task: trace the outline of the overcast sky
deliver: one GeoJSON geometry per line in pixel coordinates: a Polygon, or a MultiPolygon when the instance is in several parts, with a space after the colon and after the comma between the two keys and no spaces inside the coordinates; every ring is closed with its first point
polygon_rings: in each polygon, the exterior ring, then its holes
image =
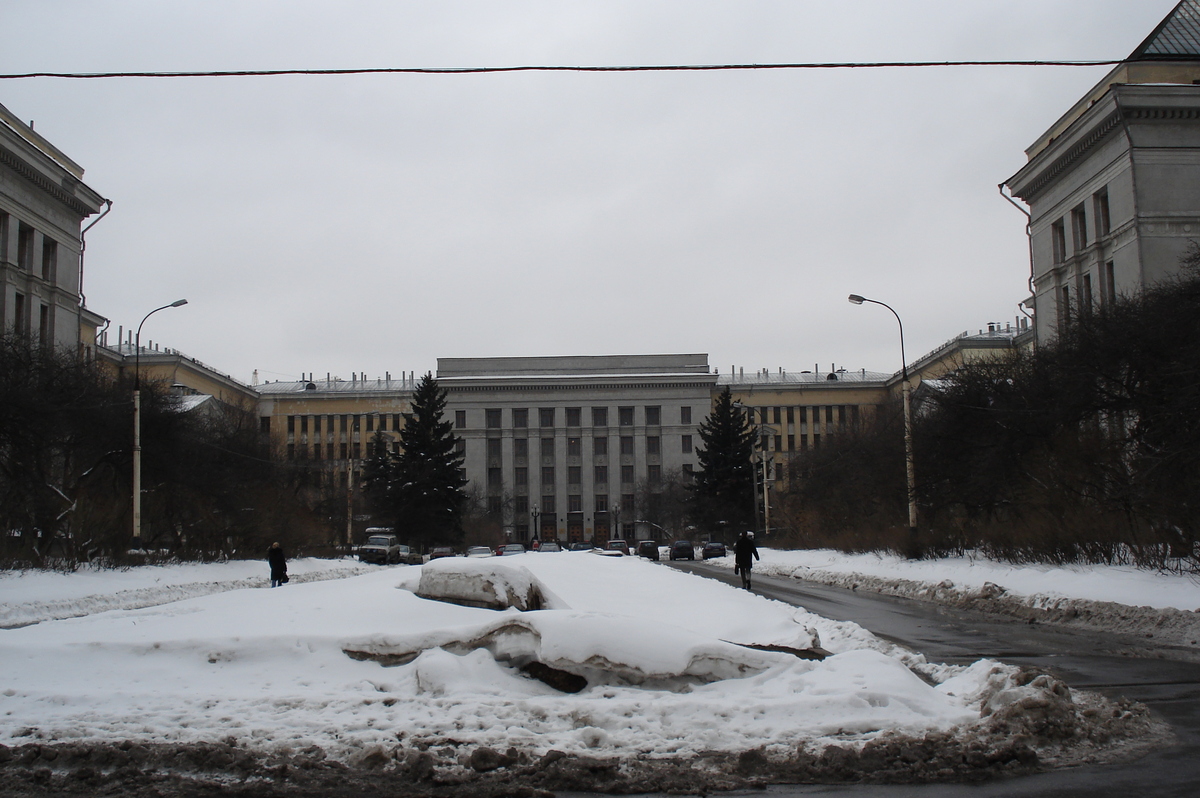
{"type": "MultiPolygon", "coordinates": [[[[85,284],[88,308],[112,320],[110,341],[152,309],[184,296],[190,303],[147,321],[142,337],[178,349],[244,381],[322,376],[435,370],[437,357],[701,352],[715,368],[898,370],[900,358],[895,320],[883,307],[849,305],[849,292],[888,302],[904,319],[909,361],[965,330],[1014,320],[1029,289],[1024,217],[1000,196],[996,186],[1023,166],[1025,148],[1109,70],[1105,68],[969,67],[883,70],[508,74],[0,81],[0,101],[85,168],[85,181],[115,206],[88,235],[85,284]]],[[[1126,57],[1174,6],[1176,0],[718,0],[464,1],[0,0],[6,33],[0,71],[182,71],[235,69],[756,63],[899,60],[1109,59],[1126,57]]]]}

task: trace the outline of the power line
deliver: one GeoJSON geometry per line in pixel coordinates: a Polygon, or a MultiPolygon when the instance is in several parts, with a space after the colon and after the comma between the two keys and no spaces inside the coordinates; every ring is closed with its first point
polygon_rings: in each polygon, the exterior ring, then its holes
{"type": "Polygon", "coordinates": [[[589,66],[577,65],[534,65],[491,67],[408,67],[341,69],[288,69],[266,70],[99,72],[36,72],[0,74],[0,79],[54,78],[71,79],[243,77],[306,76],[334,76],[376,74],[470,74],[524,72],[659,72],[838,69],[857,69],[989,66],[1032,67],[1078,67],[1113,66],[1124,62],[1120,59],[1080,61],[1057,60],[894,61],[884,62],[811,62],[754,64],[628,65],[589,66]]]}

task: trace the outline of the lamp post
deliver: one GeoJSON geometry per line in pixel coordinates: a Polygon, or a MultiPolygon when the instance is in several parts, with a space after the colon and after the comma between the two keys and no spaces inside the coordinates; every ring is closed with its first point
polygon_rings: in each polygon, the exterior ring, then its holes
{"type": "Polygon", "coordinates": [[[885,303],[850,293],[847,301],[857,305],[868,303],[880,305],[892,312],[898,322],[902,360],[902,384],[904,427],[904,439],[909,525],[909,549],[908,556],[913,559],[920,555],[917,543],[917,512],[912,427],[911,390],[904,347],[903,326],[899,315],[894,309],[885,303]]]}
{"type": "Polygon", "coordinates": [[[538,519],[541,513],[538,507],[535,504],[530,511],[531,519],[532,517],[531,541],[539,539],[538,519]]]}
{"type": "Polygon", "coordinates": [[[165,309],[179,307],[188,303],[186,299],[179,299],[174,302],[155,309],[146,314],[138,325],[135,337],[135,385],[133,393],[133,507],[132,536],[134,545],[140,545],[141,531],[141,457],[140,434],[140,332],[146,320],[153,314],[165,309]]]}
{"type": "Polygon", "coordinates": [[[620,527],[620,519],[621,507],[618,501],[612,504],[611,510],[613,517],[613,521],[615,536],[610,535],[610,539],[614,539],[623,540],[620,527]]]}
{"type": "Polygon", "coordinates": [[[757,493],[752,480],[751,485],[752,500],[755,508],[755,515],[756,533],[760,518],[764,521],[763,535],[769,534],[768,460],[767,462],[768,449],[764,437],[769,434],[776,434],[777,430],[762,423],[753,421],[754,416],[753,407],[747,406],[740,402],[733,402],[733,406],[746,414],[748,421],[757,428],[756,446],[760,448],[760,458],[762,474],[762,506],[761,517],[758,502],[757,493]]]}

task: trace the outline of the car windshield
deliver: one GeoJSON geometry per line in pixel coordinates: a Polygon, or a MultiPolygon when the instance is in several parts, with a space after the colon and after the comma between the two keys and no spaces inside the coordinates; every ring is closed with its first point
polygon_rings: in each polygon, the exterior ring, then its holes
{"type": "Polygon", "coordinates": [[[523,544],[506,544],[503,548],[504,552],[505,551],[523,552],[525,550],[523,544]]]}
{"type": "Polygon", "coordinates": [[[687,541],[678,541],[673,544],[674,547],[679,548],[691,548],[692,544],[687,541]]]}
{"type": "Polygon", "coordinates": [[[382,536],[372,536],[367,540],[367,545],[380,546],[389,546],[389,538],[382,536]]]}

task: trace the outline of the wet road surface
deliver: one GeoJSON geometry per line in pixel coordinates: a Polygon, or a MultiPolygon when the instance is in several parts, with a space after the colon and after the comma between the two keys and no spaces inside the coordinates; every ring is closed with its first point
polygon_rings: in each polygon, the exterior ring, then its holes
{"type": "MultiPolygon", "coordinates": [[[[1112,698],[1124,697],[1144,703],[1173,729],[1179,742],[1128,764],[1083,767],[980,784],[878,786],[873,785],[777,787],[748,794],[778,797],[819,795],[936,798],[967,796],[974,798],[1055,798],[1200,797],[1200,664],[1170,658],[1171,651],[1163,652],[1165,658],[1134,657],[1123,653],[1148,642],[1127,637],[1032,624],[913,600],[814,584],[794,579],[754,575],[753,592],[837,620],[853,621],[882,637],[926,655],[930,661],[966,664],[985,657],[1046,670],[1074,688],[1098,691],[1112,698]]],[[[740,586],[740,580],[728,568],[696,563],[671,563],[678,568],[740,586]]]]}

